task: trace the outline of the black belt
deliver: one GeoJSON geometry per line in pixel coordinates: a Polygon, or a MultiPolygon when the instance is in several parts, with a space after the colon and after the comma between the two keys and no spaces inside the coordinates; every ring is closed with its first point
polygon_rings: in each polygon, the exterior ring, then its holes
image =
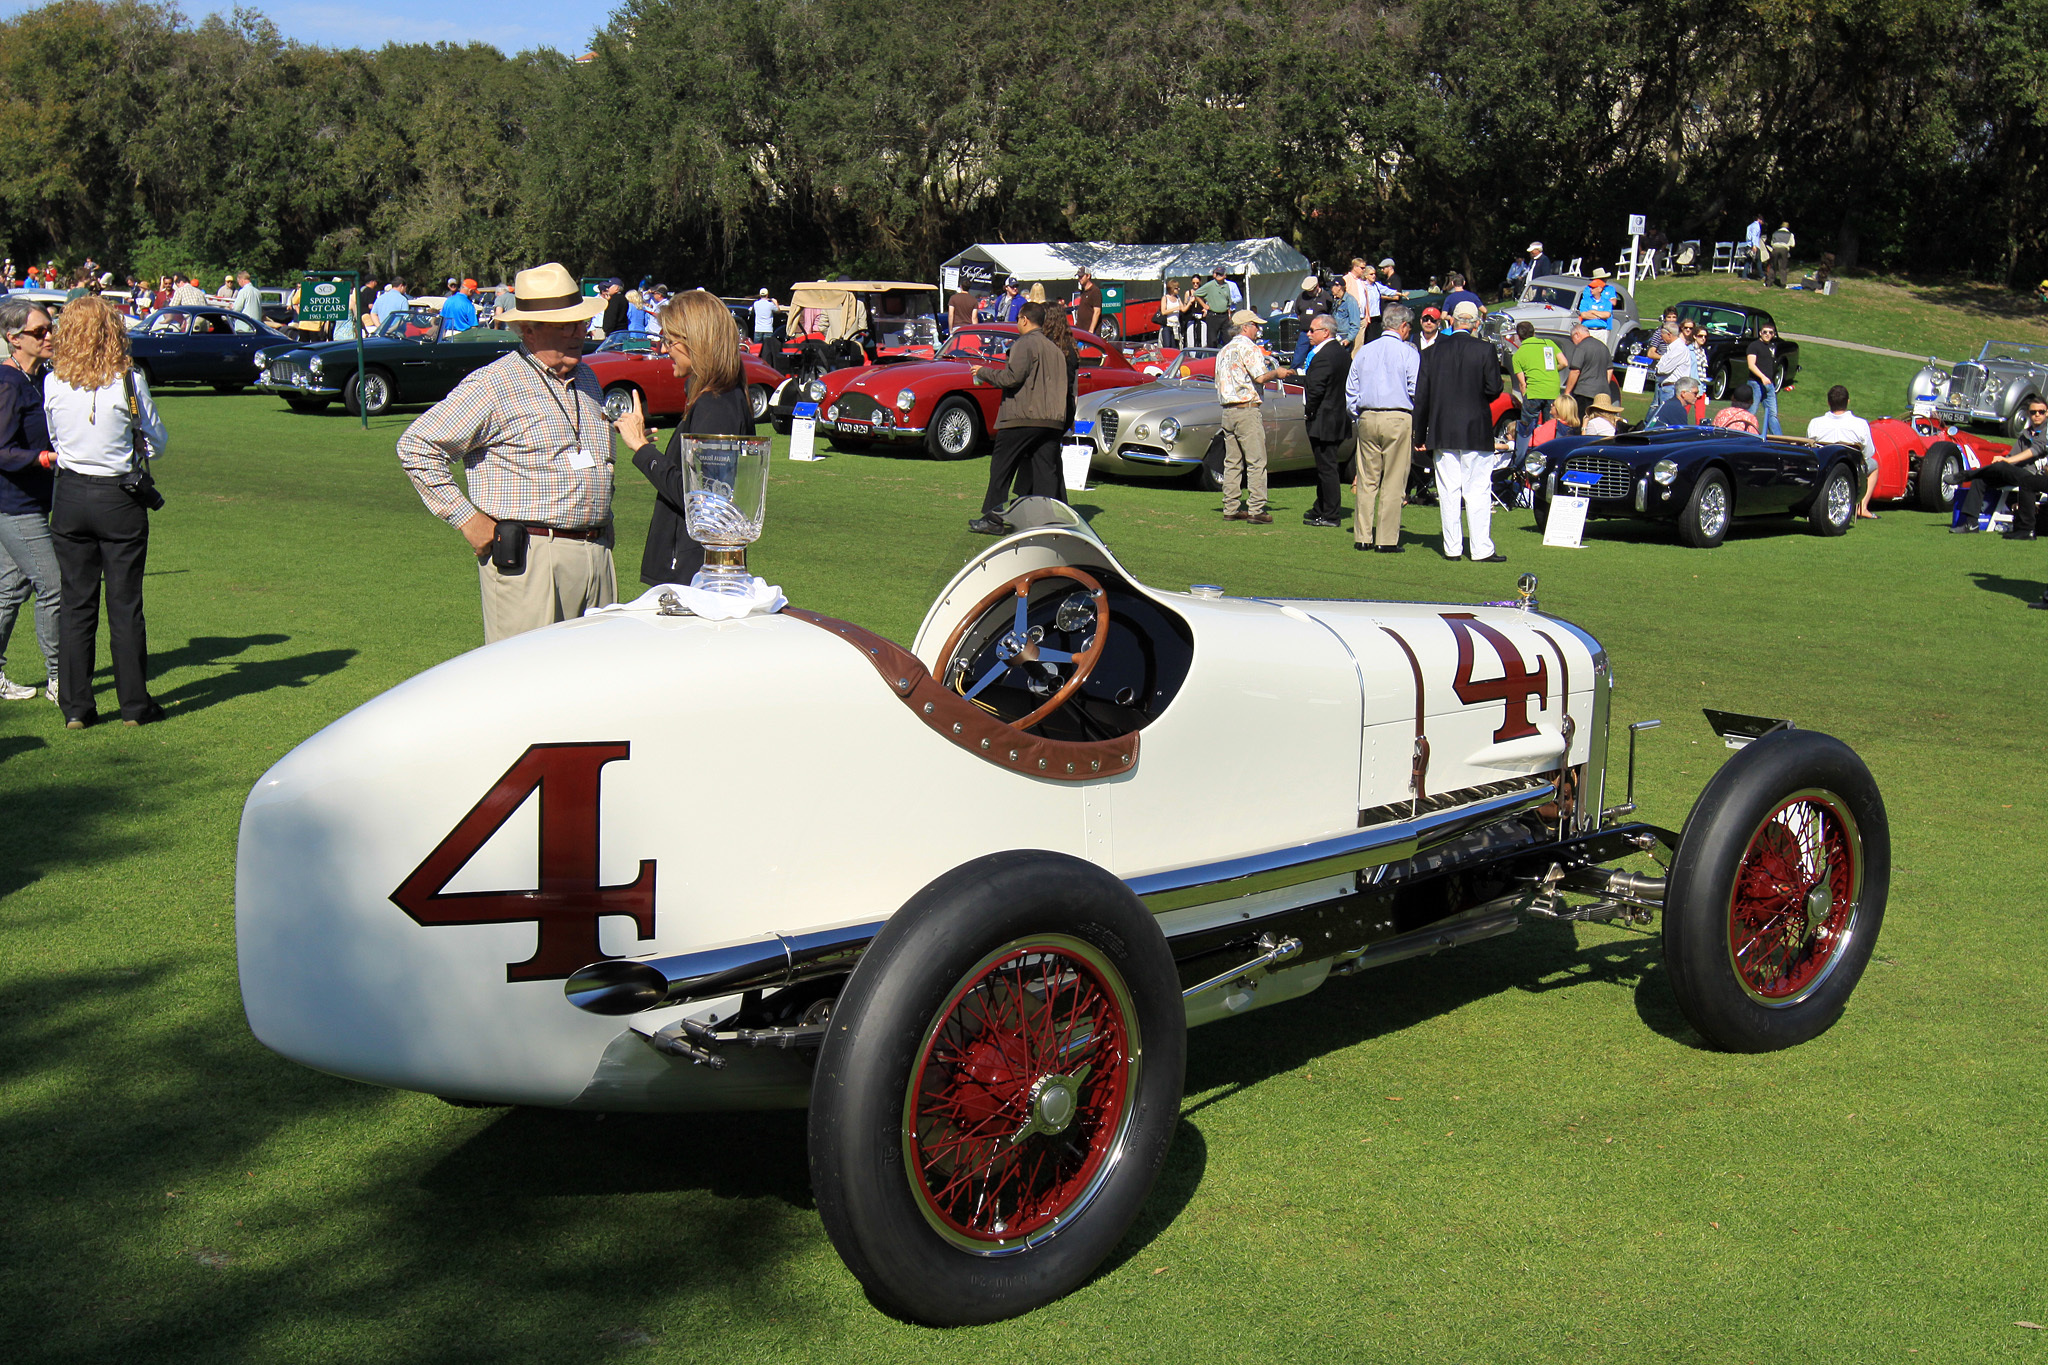
{"type": "Polygon", "coordinates": [[[1366,407],[1357,410],[1361,413],[1368,412],[1394,412],[1412,415],[1412,408],[1385,407],[1366,407]]]}
{"type": "Polygon", "coordinates": [[[131,475],[102,475],[88,474],[64,468],[60,464],[55,472],[62,474],[67,480],[78,480],[90,483],[113,485],[118,485],[125,479],[132,477],[131,475]]]}
{"type": "Polygon", "coordinates": [[[526,527],[529,534],[549,538],[558,538],[590,542],[601,539],[603,528],[595,528],[580,530],[569,530],[528,523],[526,527]]]}

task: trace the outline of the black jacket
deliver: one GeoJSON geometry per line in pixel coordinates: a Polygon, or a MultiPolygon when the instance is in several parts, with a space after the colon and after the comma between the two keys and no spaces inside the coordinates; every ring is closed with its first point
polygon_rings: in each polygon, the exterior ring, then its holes
{"type": "Polygon", "coordinates": [[[623,293],[607,298],[602,316],[602,327],[607,337],[627,328],[629,304],[623,293]]]}
{"type": "Polygon", "coordinates": [[[1352,434],[1352,420],[1347,410],[1346,389],[1352,356],[1349,347],[1333,338],[1316,350],[1308,365],[1304,380],[1304,412],[1307,434],[1311,440],[1332,443],[1339,442],[1352,434]]]}
{"type": "Polygon", "coordinates": [[[754,436],[755,426],[744,376],[741,383],[729,391],[701,395],[682,424],[677,427],[664,454],[652,440],[633,452],[632,461],[658,492],[651,518],[640,571],[641,582],[651,586],[664,583],[687,583],[703,563],[703,547],[688,536],[683,509],[685,492],[679,445],[685,435],[754,436]]]}
{"type": "Polygon", "coordinates": [[[0,515],[49,514],[52,505],[53,474],[38,463],[39,452],[50,448],[41,377],[32,380],[12,364],[0,363],[0,515]]]}
{"type": "Polygon", "coordinates": [[[1415,391],[1414,443],[1432,450],[1493,450],[1493,424],[1489,409],[1492,401],[1502,392],[1499,358],[1492,347],[1471,332],[1446,332],[1423,354],[1415,391]]]}

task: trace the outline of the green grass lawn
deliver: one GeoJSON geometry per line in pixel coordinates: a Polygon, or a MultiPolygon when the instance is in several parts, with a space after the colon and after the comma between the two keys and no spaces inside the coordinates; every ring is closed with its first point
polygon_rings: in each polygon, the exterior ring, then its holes
{"type": "MultiPolygon", "coordinates": [[[[833,1254],[811,1204],[801,1114],[629,1117],[464,1109],[312,1073],[261,1049],[242,1022],[233,956],[233,863],[240,802],[269,763],[347,709],[481,640],[474,568],[457,536],[422,510],[391,453],[403,421],[288,415],[274,399],[170,392],[160,400],[172,437],[146,588],[164,724],[66,733],[45,701],[0,705],[0,1031],[0,1142],[8,1172],[0,1225],[0,1334],[14,1360],[252,1362],[1007,1360],[1601,1361],[2042,1360],[2048,1315],[2042,1114],[2048,1107],[2048,955],[2039,869],[2042,614],[2022,609],[2048,576],[2048,547],[1947,534],[1937,517],[1898,509],[1831,541],[1780,524],[1738,527],[1719,551],[1686,551],[1664,529],[1597,523],[1584,550],[1544,549],[1525,511],[1496,522],[1506,565],[1448,564],[1433,553],[1434,510],[1409,509],[1410,554],[1355,555],[1346,533],[1300,526],[1313,489],[1297,477],[1276,486],[1272,527],[1225,526],[1215,498],[1178,485],[1108,484],[1074,498],[1137,575],[1163,587],[1215,581],[1234,593],[1375,596],[1463,602],[1508,596],[1520,571],[1540,573],[1542,605],[1599,635],[1618,670],[1617,720],[1663,717],[1641,748],[1645,817],[1675,827],[1725,751],[1698,716],[1703,704],[1789,717],[1854,744],[1879,777],[1894,823],[1895,888],[1877,957],[1843,1022],[1812,1045],[1762,1058],[1702,1051],[1678,1017],[1651,936],[1556,924],[1333,984],[1308,999],[1193,1033],[1183,1123],[1148,1213],[1096,1280],[1046,1311],[988,1328],[934,1333],[877,1314],[833,1254]]],[[[812,466],[778,462],[755,567],[804,605],[908,639],[940,576],[958,564],[987,465],[845,454],[812,466]]],[[[1830,350],[1786,403],[1800,430],[1831,380],[1902,392],[1882,358],[1830,350]]],[[[652,495],[629,469],[621,487],[621,564],[636,566],[652,495]]],[[[10,675],[41,676],[26,622],[16,630],[10,675]]]]}

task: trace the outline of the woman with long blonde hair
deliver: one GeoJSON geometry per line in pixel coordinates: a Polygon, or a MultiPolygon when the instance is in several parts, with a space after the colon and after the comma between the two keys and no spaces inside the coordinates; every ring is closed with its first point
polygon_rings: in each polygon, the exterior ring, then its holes
{"type": "Polygon", "coordinates": [[[632,452],[632,460],[658,493],[643,554],[640,579],[647,585],[689,582],[703,562],[703,548],[687,534],[681,443],[685,436],[754,436],[756,427],[746,389],[739,332],[729,309],[719,299],[699,289],[677,295],[660,312],[661,338],[676,377],[685,381],[685,409],[665,453],[648,434],[644,404],[639,393],[613,426],[632,452]]]}
{"type": "Polygon", "coordinates": [[[45,383],[45,410],[56,470],[51,526],[60,572],[59,705],[68,729],[83,729],[98,719],[93,693],[101,586],[105,582],[110,650],[121,714],[125,724],[138,725],[161,719],[164,711],[149,694],[143,583],[149,536],[149,512],[164,505],[149,476],[148,459],[164,451],[167,439],[144,378],[130,364],[127,333],[116,311],[101,297],[88,295],[68,305],[55,338],[53,369],[45,383]]]}

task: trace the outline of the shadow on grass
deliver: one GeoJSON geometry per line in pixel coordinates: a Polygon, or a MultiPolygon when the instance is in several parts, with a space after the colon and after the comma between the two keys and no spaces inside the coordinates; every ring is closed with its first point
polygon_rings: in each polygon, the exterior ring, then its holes
{"type": "Polygon", "coordinates": [[[48,747],[48,741],[39,736],[20,735],[0,738],[0,763],[24,753],[48,747]]]}
{"type": "MultiPolygon", "coordinates": [[[[225,701],[282,687],[302,687],[319,678],[338,672],[358,653],[352,649],[321,650],[281,659],[243,660],[235,657],[257,647],[286,643],[291,637],[285,634],[269,633],[237,637],[198,636],[176,649],[151,655],[151,670],[157,677],[182,668],[226,668],[225,672],[154,693],[159,702],[184,714],[225,701]]],[[[111,663],[98,669],[96,676],[103,679],[111,677],[111,663]]]]}
{"type": "MultiPolygon", "coordinates": [[[[2001,574],[1986,572],[1972,572],[1971,576],[1979,588],[1991,592],[2000,593],[2024,602],[2032,602],[2048,596],[2048,584],[2040,579],[2026,580],[2011,578],[2001,574]]],[[[2048,571],[2044,571],[2044,578],[2048,578],[2048,571]]]]}
{"type": "MultiPolygon", "coordinates": [[[[34,819],[18,822],[0,844],[0,899],[40,880],[46,871],[90,865],[107,857],[109,822],[128,816],[135,808],[136,796],[132,790],[106,787],[95,782],[71,780],[7,791],[9,809],[35,812],[34,819]]],[[[53,907],[37,913],[36,932],[51,935],[63,934],[79,912],[69,907],[53,907]]],[[[0,740],[0,758],[19,757],[51,746],[41,736],[13,736],[0,740]]],[[[117,850],[123,856],[176,836],[147,829],[122,835],[117,850]]],[[[0,929],[19,929],[21,922],[0,915],[0,929]]]]}

